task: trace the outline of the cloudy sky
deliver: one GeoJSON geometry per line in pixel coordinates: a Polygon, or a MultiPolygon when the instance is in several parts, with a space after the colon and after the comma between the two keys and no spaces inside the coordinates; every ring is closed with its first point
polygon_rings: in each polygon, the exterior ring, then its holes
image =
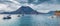
{"type": "Polygon", "coordinates": [[[29,6],[35,10],[39,12],[46,13],[50,12],[48,11],[53,11],[60,10],[60,2],[59,4],[60,1],[58,0],[0,0],[0,12],[7,12],[16,11],[19,7],[24,6],[29,6]]]}

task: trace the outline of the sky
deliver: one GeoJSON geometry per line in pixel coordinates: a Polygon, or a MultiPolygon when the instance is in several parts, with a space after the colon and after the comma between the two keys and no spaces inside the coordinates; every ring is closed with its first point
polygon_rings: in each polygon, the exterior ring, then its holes
{"type": "Polygon", "coordinates": [[[51,11],[53,11],[60,10],[60,5],[59,0],[39,0],[41,1],[37,0],[29,0],[31,1],[27,0],[0,0],[0,12],[10,12],[15,11],[21,7],[22,6],[28,6],[37,11],[43,13],[47,13],[51,11]]]}

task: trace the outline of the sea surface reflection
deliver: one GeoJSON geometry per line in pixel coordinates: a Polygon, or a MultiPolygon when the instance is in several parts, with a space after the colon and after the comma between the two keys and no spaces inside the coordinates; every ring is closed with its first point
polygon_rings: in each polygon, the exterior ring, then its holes
{"type": "Polygon", "coordinates": [[[0,26],[60,26],[60,18],[55,17],[57,18],[49,18],[50,15],[41,15],[43,14],[37,15],[26,15],[25,13],[24,17],[21,13],[19,17],[19,14],[10,14],[12,15],[8,14],[0,14],[0,26]],[[11,19],[8,19],[4,20],[3,18],[9,15],[10,15],[11,19]]]}

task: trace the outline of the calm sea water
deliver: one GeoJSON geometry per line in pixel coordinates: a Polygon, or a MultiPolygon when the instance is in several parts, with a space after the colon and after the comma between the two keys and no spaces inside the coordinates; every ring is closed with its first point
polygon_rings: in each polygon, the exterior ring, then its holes
{"type": "Polygon", "coordinates": [[[19,18],[18,15],[18,14],[13,15],[12,13],[11,18],[12,19],[8,19],[4,20],[2,19],[6,16],[8,16],[8,14],[4,14],[2,15],[1,13],[0,18],[0,26],[60,26],[60,18],[54,17],[56,18],[50,18],[50,15],[46,14],[48,15],[41,15],[43,14],[39,15],[24,15],[22,16],[21,14],[19,18]]]}

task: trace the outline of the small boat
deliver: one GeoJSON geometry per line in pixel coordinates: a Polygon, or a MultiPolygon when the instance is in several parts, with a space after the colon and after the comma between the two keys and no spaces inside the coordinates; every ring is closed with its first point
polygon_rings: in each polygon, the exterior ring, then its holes
{"type": "Polygon", "coordinates": [[[5,17],[2,19],[11,19],[11,17],[5,17]]]}
{"type": "Polygon", "coordinates": [[[11,19],[10,15],[8,16],[3,18],[4,20],[7,19],[11,19]]]}
{"type": "Polygon", "coordinates": [[[24,14],[21,15],[24,16],[24,14]]]}
{"type": "Polygon", "coordinates": [[[20,15],[17,16],[20,17],[20,15]]]}

